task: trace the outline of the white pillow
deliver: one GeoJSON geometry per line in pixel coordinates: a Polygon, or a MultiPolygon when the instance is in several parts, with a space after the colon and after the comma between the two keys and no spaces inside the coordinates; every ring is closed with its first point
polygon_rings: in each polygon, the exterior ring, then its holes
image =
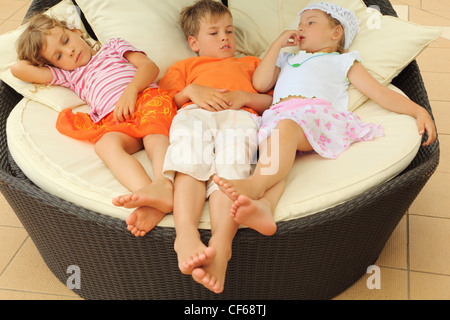
{"type": "Polygon", "coordinates": [[[180,60],[195,56],[194,52],[190,49],[180,25],[180,13],[183,8],[193,4],[196,0],[174,0],[166,1],[154,0],[150,1],[132,0],[105,0],[101,1],[83,0],[76,1],[101,43],[105,43],[111,38],[121,37],[134,46],[143,51],[156,63],[160,70],[156,82],[165,74],[170,66],[180,60]]]}
{"type": "Polygon", "coordinates": [[[237,50],[239,55],[248,55],[261,56],[278,36],[281,31],[296,17],[297,13],[303,9],[309,0],[229,0],[228,5],[233,17],[233,20],[237,42],[237,50]]]}
{"type": "MultiPolygon", "coordinates": [[[[422,26],[390,16],[384,16],[374,8],[369,8],[360,0],[331,0],[327,2],[335,3],[354,12],[360,21],[360,32],[355,38],[348,51],[359,51],[363,64],[378,81],[386,85],[408,65],[424,48],[441,35],[442,29],[422,26]]],[[[259,56],[263,56],[268,47],[284,29],[297,29],[299,19],[297,13],[310,4],[320,2],[320,0],[249,0],[243,1],[235,0],[229,2],[234,20],[240,48],[250,48],[254,51],[245,53],[259,56]],[[286,18],[293,15],[293,20],[286,24],[286,18]],[[260,36],[254,37],[255,32],[260,36]]],[[[367,99],[361,93],[352,86],[349,87],[349,110],[353,111],[361,105],[367,99]]]]}
{"type": "MultiPolygon", "coordinates": [[[[85,103],[71,89],[54,86],[37,86],[33,84],[21,81],[13,76],[10,71],[10,67],[17,61],[16,42],[19,37],[26,28],[26,24],[13,31],[4,34],[0,36],[0,78],[10,86],[25,97],[34,100],[52,108],[57,111],[61,111],[65,108],[73,108],[85,103]]],[[[87,38],[87,33],[76,10],[71,0],[63,0],[45,13],[50,14],[75,26],[82,31],[87,38]]]]}

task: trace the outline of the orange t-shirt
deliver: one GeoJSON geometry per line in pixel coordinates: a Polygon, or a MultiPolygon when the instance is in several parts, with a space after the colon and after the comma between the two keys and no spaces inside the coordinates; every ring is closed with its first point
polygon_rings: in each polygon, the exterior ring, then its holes
{"type": "MultiPolygon", "coordinates": [[[[240,58],[235,57],[224,59],[212,57],[194,57],[179,61],[169,68],[168,72],[164,76],[158,83],[159,87],[166,91],[172,96],[174,96],[188,85],[193,83],[218,89],[226,89],[229,91],[242,90],[254,93],[258,93],[254,88],[252,84],[252,78],[255,70],[261,60],[258,57],[249,56],[240,58]]],[[[257,114],[253,109],[246,107],[242,107],[248,111],[257,114]]],[[[193,103],[189,102],[181,106],[183,107],[193,103]]]]}

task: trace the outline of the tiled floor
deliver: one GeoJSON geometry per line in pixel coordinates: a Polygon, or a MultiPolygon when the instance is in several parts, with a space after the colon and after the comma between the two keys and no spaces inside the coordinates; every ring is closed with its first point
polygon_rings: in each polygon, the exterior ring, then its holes
{"type": "MultiPolygon", "coordinates": [[[[367,284],[375,274],[368,274],[335,299],[445,299],[450,299],[450,135],[450,44],[450,0],[391,0],[402,18],[424,25],[444,26],[444,35],[431,44],[418,58],[436,119],[441,147],[441,158],[439,167],[394,232],[376,263],[380,268],[378,274],[382,284],[380,289],[369,289],[367,284]]],[[[29,236],[4,199],[0,194],[0,299],[79,299],[79,297],[56,279],[46,266],[29,236]]],[[[27,0],[0,0],[0,34],[16,28],[20,24],[31,1],[27,0]]]]}

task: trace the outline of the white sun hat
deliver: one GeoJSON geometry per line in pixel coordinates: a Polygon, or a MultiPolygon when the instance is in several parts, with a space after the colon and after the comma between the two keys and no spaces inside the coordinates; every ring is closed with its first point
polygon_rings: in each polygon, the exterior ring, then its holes
{"type": "Polygon", "coordinates": [[[317,9],[325,12],[329,14],[334,18],[338,20],[342,25],[344,30],[345,36],[345,42],[344,49],[348,49],[350,46],[354,38],[359,31],[360,30],[359,25],[360,23],[353,12],[340,6],[336,4],[324,2],[320,2],[307,6],[299,13],[299,17],[305,10],[310,10],[317,9]]]}

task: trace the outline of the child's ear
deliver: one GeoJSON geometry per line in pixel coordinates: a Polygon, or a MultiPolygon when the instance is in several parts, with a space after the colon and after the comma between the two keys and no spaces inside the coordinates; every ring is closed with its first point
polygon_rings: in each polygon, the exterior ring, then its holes
{"type": "Polygon", "coordinates": [[[333,40],[340,39],[344,34],[344,30],[342,26],[341,25],[337,25],[334,30],[333,35],[333,40]]]}
{"type": "Polygon", "coordinates": [[[193,36],[189,36],[188,39],[188,43],[192,51],[197,52],[199,51],[198,40],[193,36]]]}

